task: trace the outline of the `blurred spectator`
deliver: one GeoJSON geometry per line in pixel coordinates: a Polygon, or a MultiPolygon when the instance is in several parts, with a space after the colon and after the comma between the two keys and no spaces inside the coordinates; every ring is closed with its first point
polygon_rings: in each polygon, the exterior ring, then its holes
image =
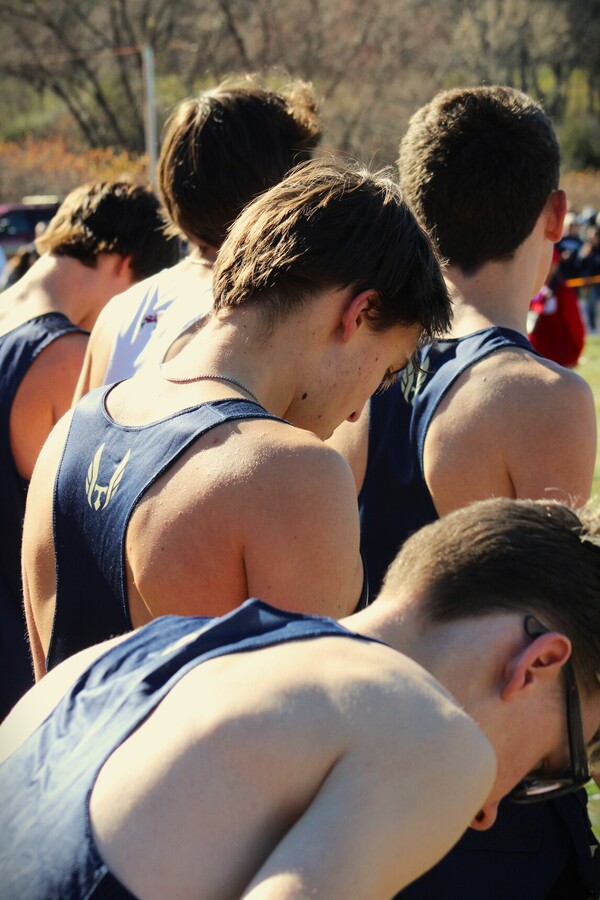
{"type": "MultiPolygon", "coordinates": [[[[578,252],[576,260],[576,276],[584,278],[589,278],[595,276],[600,276],[600,228],[594,224],[587,227],[584,242],[578,252]]],[[[586,308],[589,331],[596,332],[596,310],[597,302],[600,297],[600,283],[590,284],[586,287],[586,308]]]]}
{"type": "Polygon", "coordinates": [[[545,357],[569,368],[575,366],[582,352],[585,340],[585,328],[579,306],[577,294],[573,288],[567,287],[560,271],[560,252],[556,249],[547,279],[539,293],[532,299],[528,321],[528,337],[535,349],[545,357]]]}
{"type": "Polygon", "coordinates": [[[573,210],[566,213],[564,225],[562,239],[555,245],[560,255],[560,274],[565,279],[576,277],[577,269],[576,259],[582,244],[581,238],[579,234],[580,228],[577,215],[573,210]]]}
{"type": "Polygon", "coordinates": [[[596,223],[597,212],[594,207],[590,205],[583,206],[583,208],[578,218],[578,221],[583,231],[585,232],[586,227],[596,223]]]}
{"type": "Polygon", "coordinates": [[[38,257],[37,251],[32,245],[28,244],[20,247],[17,251],[6,264],[0,278],[0,292],[16,283],[29,269],[38,257]]]}

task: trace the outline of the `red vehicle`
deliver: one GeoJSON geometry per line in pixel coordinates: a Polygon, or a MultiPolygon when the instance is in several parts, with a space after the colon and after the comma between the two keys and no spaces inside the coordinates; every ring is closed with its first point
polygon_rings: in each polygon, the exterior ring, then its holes
{"type": "Polygon", "coordinates": [[[50,222],[59,207],[58,197],[34,196],[29,198],[23,198],[23,203],[0,204],[0,245],[8,256],[16,252],[17,248],[33,242],[35,231],[35,227],[38,222],[50,222]]]}

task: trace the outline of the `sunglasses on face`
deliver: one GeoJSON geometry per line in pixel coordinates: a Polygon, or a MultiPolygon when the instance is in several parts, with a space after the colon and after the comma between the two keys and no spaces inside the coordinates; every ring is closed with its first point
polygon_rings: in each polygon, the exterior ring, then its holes
{"type": "MultiPolygon", "coordinates": [[[[562,668],[565,685],[566,717],[570,762],[568,769],[558,775],[531,775],[522,780],[508,795],[511,800],[520,803],[533,803],[555,798],[572,792],[584,785],[590,778],[587,750],[584,738],[580,700],[572,664],[569,658],[562,668]]],[[[533,615],[526,615],[524,622],[525,633],[534,639],[551,630],[543,626],[533,615]]]]}

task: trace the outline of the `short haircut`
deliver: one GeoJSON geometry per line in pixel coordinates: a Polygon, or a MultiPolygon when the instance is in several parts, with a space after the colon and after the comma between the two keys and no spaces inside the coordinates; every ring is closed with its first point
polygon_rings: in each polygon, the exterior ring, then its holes
{"type": "Polygon", "coordinates": [[[389,599],[400,593],[413,592],[421,597],[422,616],[425,621],[445,622],[500,613],[534,614],[545,624],[563,633],[572,641],[574,666],[579,680],[588,693],[599,691],[600,655],[600,513],[591,505],[576,512],[566,505],[551,501],[516,500],[503,498],[477,502],[449,514],[420,530],[408,539],[388,571],[381,594],[389,599]]]}
{"type": "Polygon", "coordinates": [[[246,204],[283,178],[294,165],[309,159],[321,136],[315,100],[309,85],[296,80],[277,92],[265,88],[254,78],[249,76],[243,79],[225,81],[217,87],[180,103],[167,123],[158,166],[161,196],[172,222],[192,243],[220,247],[231,224],[246,204]]]}
{"type": "Polygon", "coordinates": [[[508,87],[492,86],[444,91],[414,114],[400,146],[399,166],[400,182],[406,198],[420,219],[433,235],[441,255],[469,276],[487,262],[510,259],[516,250],[531,233],[551,192],[558,188],[560,159],[559,146],[551,123],[539,105],[524,93],[508,87]]]}
{"type": "Polygon", "coordinates": [[[259,304],[269,327],[305,306],[319,291],[352,287],[357,291],[375,290],[379,298],[370,311],[369,323],[373,330],[384,330],[397,325],[420,325],[425,338],[447,331],[451,314],[448,294],[431,240],[402,199],[401,191],[392,180],[349,163],[335,163],[322,158],[297,167],[284,180],[249,205],[235,223],[218,256],[214,269],[213,288],[215,310],[250,303],[259,304]]]}
{"type": "Polygon", "coordinates": [[[75,258],[88,267],[95,268],[97,256],[107,252],[131,257],[131,269],[134,280],[138,281],[176,263],[180,257],[180,247],[178,239],[165,234],[165,220],[157,194],[149,189],[129,182],[100,182],[81,185],[69,193],[42,235],[35,241],[38,252],[75,258]]]}

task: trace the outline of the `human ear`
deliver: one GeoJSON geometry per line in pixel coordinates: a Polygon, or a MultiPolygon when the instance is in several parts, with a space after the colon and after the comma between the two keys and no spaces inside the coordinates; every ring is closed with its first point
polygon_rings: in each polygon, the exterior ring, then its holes
{"type": "Polygon", "coordinates": [[[565,192],[562,190],[555,190],[550,195],[547,202],[547,219],[545,233],[545,237],[555,243],[561,239],[563,233],[564,221],[567,209],[567,201],[565,192]]]}
{"type": "Polygon", "coordinates": [[[507,662],[504,669],[503,684],[501,695],[504,700],[514,699],[519,693],[540,682],[556,678],[571,654],[571,643],[565,635],[555,632],[549,632],[539,636],[525,647],[515,653],[507,662]]]}
{"type": "Polygon", "coordinates": [[[117,277],[126,277],[131,278],[132,274],[132,268],[131,266],[132,260],[131,254],[123,256],[118,255],[115,271],[117,277]]]}
{"type": "Polygon", "coordinates": [[[375,305],[379,298],[378,293],[372,289],[368,289],[361,292],[348,301],[342,315],[342,339],[344,342],[348,341],[364,321],[369,310],[375,305]]]}

